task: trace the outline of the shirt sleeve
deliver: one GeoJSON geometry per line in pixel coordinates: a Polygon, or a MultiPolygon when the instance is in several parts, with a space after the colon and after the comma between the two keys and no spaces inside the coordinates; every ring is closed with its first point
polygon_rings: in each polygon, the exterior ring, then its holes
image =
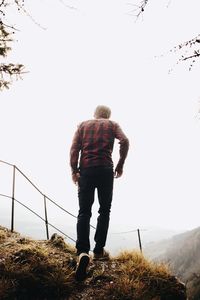
{"type": "Polygon", "coordinates": [[[73,174],[78,172],[79,171],[78,168],[79,153],[81,149],[80,129],[80,126],[79,125],[75,133],[73,138],[72,143],[70,150],[70,165],[72,173],[73,174]]]}
{"type": "Polygon", "coordinates": [[[119,149],[119,153],[120,157],[116,167],[116,169],[123,169],[123,166],[128,153],[129,147],[129,141],[125,134],[124,133],[119,125],[119,124],[116,123],[115,126],[115,138],[119,140],[120,147],[119,149]]]}

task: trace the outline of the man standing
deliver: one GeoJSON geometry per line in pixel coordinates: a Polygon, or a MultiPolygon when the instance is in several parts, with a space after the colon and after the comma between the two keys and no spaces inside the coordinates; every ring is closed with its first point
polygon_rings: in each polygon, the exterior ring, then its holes
{"type": "Polygon", "coordinates": [[[72,172],[72,179],[74,183],[78,185],[79,210],[77,224],[77,236],[76,247],[79,260],[76,271],[76,279],[80,281],[85,279],[87,269],[89,262],[90,238],[90,225],[91,211],[94,200],[94,195],[95,189],[97,189],[99,204],[99,213],[95,235],[95,246],[93,250],[94,255],[94,259],[102,260],[108,258],[108,253],[103,249],[106,243],[110,214],[113,190],[113,179],[122,176],[124,163],[128,152],[129,144],[128,139],[120,127],[116,122],[109,120],[111,113],[110,108],[101,105],[97,107],[94,113],[94,119],[85,121],[80,124],[75,133],[70,151],[70,164],[72,172]],[[115,169],[113,170],[112,152],[115,138],[119,140],[120,147],[119,152],[119,160],[115,169]]]}

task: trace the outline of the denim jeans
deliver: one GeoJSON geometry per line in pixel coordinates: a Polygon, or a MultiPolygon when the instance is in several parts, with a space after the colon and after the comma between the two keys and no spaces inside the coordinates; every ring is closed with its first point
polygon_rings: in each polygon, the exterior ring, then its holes
{"type": "Polygon", "coordinates": [[[112,198],[113,190],[113,180],[114,176],[113,172],[113,168],[109,167],[92,167],[81,170],[80,174],[78,191],[79,205],[79,210],[77,224],[77,240],[76,242],[77,254],[84,252],[88,253],[90,249],[90,225],[91,211],[94,200],[95,189],[97,189],[97,193],[99,202],[99,215],[97,221],[97,225],[94,239],[95,239],[96,244],[94,249],[94,253],[100,253],[105,245],[106,241],[109,223],[112,198]]]}

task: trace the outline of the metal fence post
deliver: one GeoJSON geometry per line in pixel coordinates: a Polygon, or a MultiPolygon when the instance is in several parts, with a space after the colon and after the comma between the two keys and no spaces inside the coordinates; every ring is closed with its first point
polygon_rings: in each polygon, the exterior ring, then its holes
{"type": "Polygon", "coordinates": [[[49,240],[49,234],[48,223],[47,210],[46,197],[44,194],[44,203],[45,217],[46,231],[47,240],[49,240]]]}
{"type": "Polygon", "coordinates": [[[138,229],[137,228],[138,235],[139,245],[141,253],[142,251],[142,247],[140,234],[140,230],[138,229]]]}
{"type": "Polygon", "coordinates": [[[16,167],[14,164],[13,169],[13,176],[12,191],[12,202],[11,217],[11,232],[13,232],[14,228],[14,210],[15,194],[15,179],[16,167]]]}

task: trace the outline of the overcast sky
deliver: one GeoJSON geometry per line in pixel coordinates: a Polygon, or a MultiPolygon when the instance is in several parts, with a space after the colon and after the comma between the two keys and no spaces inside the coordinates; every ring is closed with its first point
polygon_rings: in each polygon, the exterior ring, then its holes
{"type": "MultiPolygon", "coordinates": [[[[189,73],[187,64],[176,65],[177,55],[168,51],[176,45],[199,34],[200,22],[199,15],[200,5],[199,1],[161,1],[151,0],[143,17],[136,22],[131,13],[133,1],[118,0],[78,1],[37,1],[33,0],[27,7],[35,21],[11,9],[8,20],[21,30],[16,35],[17,40],[13,51],[8,58],[14,62],[24,63],[29,73],[24,76],[22,81],[15,82],[9,90],[0,94],[0,133],[1,139],[0,158],[16,165],[38,185],[42,191],[76,215],[78,210],[77,191],[71,180],[69,164],[69,151],[73,135],[78,123],[86,119],[92,118],[95,107],[100,104],[109,105],[112,111],[111,118],[119,123],[130,140],[130,150],[125,165],[123,177],[115,180],[113,204],[111,215],[111,231],[153,227],[180,229],[191,229],[199,226],[199,209],[200,191],[199,186],[200,154],[200,121],[198,115],[200,94],[199,87],[199,60],[189,73]],[[173,72],[167,73],[172,66],[173,72]]],[[[10,193],[11,178],[10,171],[0,164],[1,192],[10,193]]],[[[26,200],[31,197],[24,187],[18,187],[19,196],[26,200]]],[[[119,148],[116,141],[113,159],[117,162],[119,148]]],[[[95,226],[97,204],[96,202],[92,222],[95,226]]],[[[55,219],[61,216],[55,211],[55,219]]]]}

